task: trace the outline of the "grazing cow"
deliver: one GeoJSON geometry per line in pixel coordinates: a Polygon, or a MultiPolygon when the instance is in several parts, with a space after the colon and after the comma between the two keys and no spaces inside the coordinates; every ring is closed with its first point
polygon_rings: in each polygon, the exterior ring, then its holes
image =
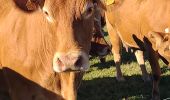
{"type": "MultiPolygon", "coordinates": [[[[83,72],[87,70],[89,65],[89,61],[88,56],[90,48],[90,42],[94,25],[94,3],[100,6],[104,7],[100,1],[101,0],[0,0],[0,66],[0,93],[3,93],[8,93],[12,100],[75,100],[77,95],[77,89],[83,75],[83,72]]],[[[0,95],[0,100],[2,96],[1,94],[0,95]]]]}
{"type": "Polygon", "coordinates": [[[152,99],[155,100],[160,100],[159,89],[158,87],[161,73],[160,68],[158,61],[158,57],[159,57],[167,64],[169,64],[170,60],[170,45],[169,40],[170,36],[166,33],[170,33],[170,4],[169,6],[170,2],[169,0],[115,0],[115,1],[108,5],[107,6],[106,17],[107,21],[106,21],[108,29],[111,31],[110,35],[114,40],[115,36],[120,38],[124,45],[128,46],[136,50],[141,50],[147,52],[148,58],[149,61],[152,69],[153,78],[153,82],[152,99]]]}
{"type": "Polygon", "coordinates": [[[104,38],[104,34],[102,29],[105,25],[105,20],[102,19],[105,18],[101,16],[104,15],[104,10],[97,6],[95,6],[95,10],[94,15],[95,15],[94,22],[93,37],[92,35],[91,45],[90,54],[92,57],[95,56],[99,56],[100,61],[103,63],[105,62],[105,56],[110,53],[110,49],[108,44],[105,40],[104,38]]]}

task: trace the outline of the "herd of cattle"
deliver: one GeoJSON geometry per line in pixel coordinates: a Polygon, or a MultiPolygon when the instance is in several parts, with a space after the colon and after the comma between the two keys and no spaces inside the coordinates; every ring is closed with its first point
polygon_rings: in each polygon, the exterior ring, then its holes
{"type": "Polygon", "coordinates": [[[105,61],[103,57],[111,51],[114,55],[114,59],[116,64],[117,75],[116,76],[118,81],[123,81],[124,79],[120,68],[121,56],[121,48],[123,43],[125,48],[129,48],[133,49],[142,72],[142,77],[144,81],[151,81],[145,67],[144,62],[143,52],[147,52],[148,59],[152,69],[153,81],[152,100],[160,100],[159,89],[159,84],[161,72],[158,60],[160,57],[165,64],[169,65],[170,57],[170,42],[169,38],[170,28],[170,0],[104,0],[106,1],[98,0],[0,0],[0,100],[77,100],[77,90],[81,82],[84,72],[89,68],[89,54],[93,56],[96,55],[100,56],[101,63],[105,61]],[[102,27],[106,24],[112,48],[108,46],[103,37],[102,27]]]}

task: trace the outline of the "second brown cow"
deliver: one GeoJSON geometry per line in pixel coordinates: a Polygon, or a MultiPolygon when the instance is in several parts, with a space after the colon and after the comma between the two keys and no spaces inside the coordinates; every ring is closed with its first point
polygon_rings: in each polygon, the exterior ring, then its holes
{"type": "Polygon", "coordinates": [[[116,36],[120,38],[124,45],[128,46],[135,49],[136,50],[141,50],[147,52],[149,61],[152,69],[153,78],[153,82],[152,99],[155,100],[160,100],[159,92],[159,88],[158,88],[161,72],[158,60],[159,56],[166,64],[169,64],[170,58],[170,52],[169,45],[170,47],[170,42],[169,38],[170,38],[169,34],[170,22],[170,5],[170,1],[166,0],[114,0],[116,1],[112,4],[107,6],[107,10],[106,14],[108,26],[107,25],[108,29],[112,30],[112,33],[111,32],[110,35],[113,39],[115,35],[113,33],[116,33],[116,36]]]}

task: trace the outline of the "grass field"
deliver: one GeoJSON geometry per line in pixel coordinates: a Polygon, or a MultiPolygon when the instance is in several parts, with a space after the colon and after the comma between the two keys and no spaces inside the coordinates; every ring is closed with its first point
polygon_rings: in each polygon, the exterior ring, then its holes
{"type": "MultiPolygon", "coordinates": [[[[133,54],[123,52],[122,57],[122,63],[121,68],[126,80],[125,82],[120,82],[116,81],[115,74],[116,73],[115,69],[115,65],[113,61],[113,56],[109,55],[106,57],[107,61],[106,63],[100,63],[98,57],[94,58],[90,60],[91,65],[90,70],[84,75],[82,84],[81,85],[79,89],[78,96],[78,100],[149,100],[151,99],[152,83],[144,83],[141,77],[141,73],[139,65],[137,63],[135,58],[133,54]]],[[[159,60],[161,67],[162,74],[160,84],[160,92],[161,100],[170,100],[170,70],[165,66],[161,60],[160,61],[159,60]]],[[[151,69],[149,64],[147,60],[145,64],[146,66],[148,71],[151,75],[151,69]]]]}

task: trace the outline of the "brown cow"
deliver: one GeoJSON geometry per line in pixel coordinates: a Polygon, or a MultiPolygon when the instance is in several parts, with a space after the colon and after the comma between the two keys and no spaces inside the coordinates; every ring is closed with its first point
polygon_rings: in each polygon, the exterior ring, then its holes
{"type": "Polygon", "coordinates": [[[1,71],[0,82],[0,90],[7,92],[12,100],[75,100],[77,95],[77,87],[79,84],[82,77],[84,71],[88,69],[89,64],[88,55],[90,47],[90,42],[94,25],[94,3],[97,3],[100,7],[103,4],[98,0],[0,0],[0,66],[1,71]]]}
{"type": "Polygon", "coordinates": [[[166,64],[169,64],[170,59],[169,58],[170,54],[169,47],[170,43],[169,42],[169,34],[165,33],[169,33],[170,23],[170,1],[168,0],[115,0],[115,2],[107,6],[106,18],[109,25],[107,27],[113,32],[109,35],[114,39],[115,35],[121,39],[124,45],[128,46],[137,50],[140,50],[148,52],[148,58],[152,69],[153,79],[153,84],[152,99],[155,100],[159,100],[160,98],[159,93],[159,89],[158,87],[161,73],[160,68],[158,61],[158,57],[160,56],[166,64]],[[114,33],[116,34],[111,34],[114,33]]]}
{"type": "MultiPolygon", "coordinates": [[[[112,31],[111,28],[108,28],[108,31],[110,39],[112,46],[112,52],[114,57],[114,61],[116,66],[116,79],[119,81],[125,81],[125,77],[124,79],[120,66],[121,68],[120,64],[121,66],[121,57],[122,49],[123,45],[122,47],[122,42],[120,38],[117,36],[116,36],[115,32],[112,31]]],[[[143,51],[139,50],[135,50],[132,52],[134,52],[137,62],[139,65],[141,69],[142,74],[142,78],[144,82],[149,82],[151,80],[149,75],[146,69],[144,58],[144,56],[143,51]]],[[[129,52],[129,47],[125,46],[126,52],[129,52]]],[[[109,26],[109,23],[107,23],[107,26],[109,26]]]]}
{"type": "MultiPolygon", "coordinates": [[[[99,56],[101,62],[105,62],[105,58],[103,56],[107,55],[110,51],[111,47],[109,49],[109,45],[105,42],[107,41],[104,41],[103,31],[102,29],[105,25],[105,18],[104,11],[103,9],[98,7],[99,6],[96,6],[95,15],[95,33],[92,39],[92,41],[90,53],[92,56],[97,55],[99,56]]],[[[121,51],[122,43],[119,37],[113,32],[111,31],[113,30],[108,29],[108,32],[113,35],[111,36],[110,40],[111,38],[111,43],[113,47],[112,50],[113,55],[114,53],[114,60],[116,64],[116,79],[119,81],[125,81],[125,77],[124,79],[120,66],[121,60],[121,51]],[[113,36],[114,33],[115,36],[113,36]]],[[[150,78],[148,74],[144,63],[145,63],[144,61],[143,52],[138,50],[136,50],[135,53],[136,58],[138,63],[139,63],[142,73],[142,78],[144,81],[145,82],[150,81],[150,78]]],[[[124,48],[128,49],[127,47],[124,48]]],[[[109,25],[108,22],[107,24],[109,25]]]]}
{"type": "MultiPolygon", "coordinates": [[[[108,32],[112,46],[112,52],[114,56],[114,61],[116,65],[116,79],[119,81],[125,81],[125,77],[124,79],[120,66],[121,62],[121,53],[122,49],[123,45],[122,47],[122,42],[118,35],[117,36],[116,32],[114,32],[110,25],[111,24],[107,22],[107,27],[109,27],[108,30],[108,32]]],[[[133,50],[134,53],[138,63],[141,69],[142,73],[142,78],[144,81],[145,82],[151,81],[150,80],[150,78],[148,73],[146,69],[143,53],[143,51],[139,50],[133,50]]],[[[129,47],[125,45],[126,46],[124,46],[126,50],[127,52],[129,47]]]]}

